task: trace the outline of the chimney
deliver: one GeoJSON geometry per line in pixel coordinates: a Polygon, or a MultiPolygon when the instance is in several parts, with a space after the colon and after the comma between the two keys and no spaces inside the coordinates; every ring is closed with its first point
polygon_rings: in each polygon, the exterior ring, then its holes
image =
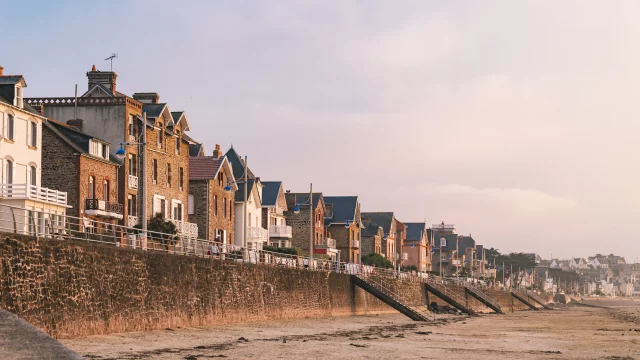
{"type": "Polygon", "coordinates": [[[132,96],[134,99],[142,103],[149,104],[157,104],[159,101],[159,94],[154,92],[148,92],[144,93],[134,93],[132,96]]]}
{"type": "Polygon", "coordinates": [[[116,95],[116,82],[117,74],[112,71],[107,71],[103,72],[97,70],[95,65],[93,65],[91,71],[86,74],[88,78],[88,88],[89,90],[97,84],[102,85],[111,91],[113,95],[116,95]]]}
{"type": "Polygon", "coordinates": [[[213,152],[213,156],[214,158],[219,159],[222,155],[221,149],[219,144],[216,144],[215,149],[213,152]]]}
{"type": "Polygon", "coordinates": [[[67,125],[68,125],[82,132],[83,130],[83,120],[81,119],[72,119],[67,121],[67,125]]]}
{"type": "Polygon", "coordinates": [[[3,76],[3,71],[4,69],[1,65],[0,67],[0,76],[3,76]]]}

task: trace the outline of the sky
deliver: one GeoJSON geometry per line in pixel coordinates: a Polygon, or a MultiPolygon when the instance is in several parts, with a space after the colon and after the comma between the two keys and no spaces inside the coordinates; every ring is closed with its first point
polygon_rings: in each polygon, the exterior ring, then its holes
{"type": "Polygon", "coordinates": [[[209,154],[217,143],[248,156],[251,170],[266,181],[281,180],[291,191],[308,191],[309,184],[326,195],[359,195],[363,211],[392,211],[404,222],[453,223],[460,234],[471,234],[478,243],[505,252],[537,252],[544,258],[616,253],[633,262],[640,257],[640,164],[638,160],[640,53],[640,1],[477,1],[379,0],[180,1],[94,1],[24,2],[0,0],[0,8],[7,14],[0,23],[4,46],[0,59],[6,74],[23,73],[27,82],[26,97],[73,95],[74,85],[86,90],[86,72],[95,64],[99,70],[110,70],[106,57],[117,52],[113,66],[118,75],[117,89],[126,94],[156,91],[172,111],[185,110],[191,126],[190,136],[204,143],[209,154]]]}

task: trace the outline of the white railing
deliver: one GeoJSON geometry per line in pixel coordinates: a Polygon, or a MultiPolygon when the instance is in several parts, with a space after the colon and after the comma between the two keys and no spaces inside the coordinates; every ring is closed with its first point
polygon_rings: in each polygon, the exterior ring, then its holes
{"type": "Polygon", "coordinates": [[[269,228],[269,236],[272,237],[278,237],[291,238],[292,236],[292,228],[291,226],[283,225],[270,225],[269,228]]]}
{"type": "Polygon", "coordinates": [[[55,190],[28,184],[0,184],[0,196],[10,198],[21,198],[37,200],[64,205],[67,205],[67,193],[55,190]]]}
{"type": "Polygon", "coordinates": [[[127,215],[127,226],[131,228],[136,226],[138,223],[138,218],[137,216],[133,216],[129,215],[128,217],[127,215]]]}
{"type": "Polygon", "coordinates": [[[408,253],[402,253],[401,260],[408,260],[408,253]]]}
{"type": "Polygon", "coordinates": [[[326,244],[328,248],[336,249],[336,240],[332,238],[326,238],[326,244]]]}
{"type": "Polygon", "coordinates": [[[266,229],[259,227],[248,227],[247,238],[247,239],[256,240],[260,240],[267,241],[268,237],[268,232],[266,229]]]}
{"type": "Polygon", "coordinates": [[[178,234],[186,235],[189,236],[193,237],[197,237],[198,233],[198,228],[197,224],[173,219],[169,219],[169,221],[173,222],[176,226],[178,234]]]}
{"type": "Polygon", "coordinates": [[[134,175],[128,175],[128,185],[130,189],[138,189],[138,177],[134,175]]]}
{"type": "Polygon", "coordinates": [[[356,239],[355,239],[353,240],[352,241],[352,247],[355,248],[360,248],[360,241],[356,239]]]}

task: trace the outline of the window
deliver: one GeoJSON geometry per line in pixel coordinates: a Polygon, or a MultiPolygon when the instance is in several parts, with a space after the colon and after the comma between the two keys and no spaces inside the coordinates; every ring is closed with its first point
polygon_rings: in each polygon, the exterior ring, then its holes
{"type": "Polygon", "coordinates": [[[94,140],[90,140],[90,146],[89,150],[90,154],[94,156],[103,158],[108,159],[109,148],[107,144],[99,142],[94,140]]]}
{"type": "Polygon", "coordinates": [[[137,162],[136,155],[134,154],[129,154],[129,175],[132,175],[137,176],[137,162]]]}
{"type": "Polygon", "coordinates": [[[180,132],[178,131],[176,131],[175,138],[175,152],[178,156],[180,153],[180,142],[181,144],[180,137],[180,132]]]}
{"type": "Polygon", "coordinates": [[[218,216],[218,206],[217,195],[214,195],[213,198],[213,204],[214,212],[214,216],[218,216]]]}
{"type": "Polygon", "coordinates": [[[14,117],[12,114],[8,114],[7,125],[7,138],[10,140],[14,140],[14,121],[15,123],[14,117]]]}
{"type": "Polygon", "coordinates": [[[194,196],[193,194],[189,194],[188,199],[188,212],[190,215],[194,214],[194,206],[195,208],[194,200],[194,196]]]}
{"type": "Polygon", "coordinates": [[[154,159],[153,162],[153,184],[157,184],[158,174],[158,170],[157,159],[154,159]]]}
{"type": "Polygon", "coordinates": [[[167,187],[171,187],[171,164],[167,164],[167,187]]]}
{"type": "Polygon", "coordinates": [[[135,119],[134,115],[129,115],[128,133],[131,140],[135,140],[135,119]]]}
{"type": "Polygon", "coordinates": [[[36,228],[35,225],[35,215],[33,211],[28,211],[28,218],[29,228],[29,232],[31,235],[35,235],[36,228]]]}
{"type": "Polygon", "coordinates": [[[30,143],[29,145],[33,147],[37,147],[38,128],[37,123],[33,122],[31,122],[31,136],[30,143]]]}
{"type": "Polygon", "coordinates": [[[229,200],[229,218],[232,218],[233,215],[232,208],[233,205],[231,200],[229,200]]]}
{"type": "Polygon", "coordinates": [[[103,158],[108,159],[109,157],[108,146],[106,144],[102,144],[102,157],[105,157],[103,158]]]}
{"type": "Polygon", "coordinates": [[[12,184],[13,182],[13,161],[9,160],[7,160],[6,165],[6,183],[8,184],[12,184]]]}
{"type": "Polygon", "coordinates": [[[20,86],[16,86],[16,102],[15,106],[22,108],[23,108],[23,88],[20,86]]]}
{"type": "Polygon", "coordinates": [[[179,188],[181,192],[183,190],[184,182],[184,170],[181,166],[179,169],[179,188]]]}
{"type": "Polygon", "coordinates": [[[226,218],[227,218],[227,203],[226,199],[222,199],[223,207],[223,217],[226,218]]]}
{"type": "Polygon", "coordinates": [[[30,185],[35,186],[37,186],[37,174],[36,167],[34,166],[30,166],[30,185]]]}
{"type": "Polygon", "coordinates": [[[166,218],[166,200],[164,199],[160,199],[160,207],[159,211],[162,215],[163,218],[166,218]]]}
{"type": "Polygon", "coordinates": [[[103,191],[104,199],[105,201],[109,201],[109,182],[108,180],[104,180],[103,187],[103,191]]]}
{"type": "Polygon", "coordinates": [[[218,175],[217,179],[218,181],[218,186],[224,186],[224,173],[221,171],[218,175]]]}
{"type": "Polygon", "coordinates": [[[440,247],[444,247],[448,246],[446,244],[446,238],[442,237],[440,240],[440,247]]]}
{"type": "Polygon", "coordinates": [[[95,199],[95,180],[93,176],[90,176],[89,179],[89,199],[95,199]]]}
{"type": "Polygon", "coordinates": [[[157,138],[157,143],[158,149],[162,149],[163,147],[163,125],[162,123],[158,123],[157,138]]]}
{"type": "Polygon", "coordinates": [[[178,202],[174,208],[174,219],[177,220],[182,220],[183,204],[178,202]]]}
{"type": "Polygon", "coordinates": [[[131,216],[137,216],[137,206],[136,195],[128,195],[128,200],[127,198],[128,204],[127,202],[128,211],[128,215],[131,216]]]}

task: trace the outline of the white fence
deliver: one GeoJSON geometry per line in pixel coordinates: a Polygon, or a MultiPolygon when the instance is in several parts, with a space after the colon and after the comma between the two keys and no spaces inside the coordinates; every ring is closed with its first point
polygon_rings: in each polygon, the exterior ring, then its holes
{"type": "Polygon", "coordinates": [[[45,201],[58,204],[65,205],[67,204],[67,194],[68,193],[33,185],[25,184],[0,184],[0,196],[8,198],[21,198],[45,201]]]}

